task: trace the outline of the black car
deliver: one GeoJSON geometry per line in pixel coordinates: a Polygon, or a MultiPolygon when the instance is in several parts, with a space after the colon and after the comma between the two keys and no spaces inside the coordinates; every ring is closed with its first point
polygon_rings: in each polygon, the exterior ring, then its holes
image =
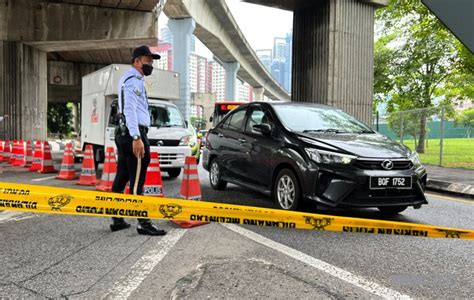
{"type": "Polygon", "coordinates": [[[229,182],[272,195],[280,208],[287,210],[296,210],[303,200],[311,200],[321,204],[333,207],[376,207],[382,212],[389,214],[396,214],[411,206],[418,208],[427,203],[424,193],[427,176],[417,154],[398,142],[374,131],[353,117],[333,107],[306,103],[286,102],[280,103],[254,102],[240,107],[231,112],[214,128],[209,131],[203,158],[203,167],[208,170],[211,186],[218,191],[224,189],[229,182]]]}

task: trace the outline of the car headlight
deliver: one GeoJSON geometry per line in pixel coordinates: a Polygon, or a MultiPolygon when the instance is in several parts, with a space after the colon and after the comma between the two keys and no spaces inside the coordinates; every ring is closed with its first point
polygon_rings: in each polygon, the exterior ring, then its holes
{"type": "Polygon", "coordinates": [[[187,135],[187,136],[182,137],[180,141],[179,146],[186,146],[190,145],[191,139],[191,135],[187,135]]]}
{"type": "Polygon", "coordinates": [[[345,164],[349,164],[353,161],[352,160],[356,158],[356,156],[349,155],[338,153],[319,150],[312,148],[305,148],[306,152],[310,158],[312,160],[317,163],[323,163],[330,164],[328,163],[345,164]]]}
{"type": "Polygon", "coordinates": [[[417,152],[413,152],[409,155],[408,159],[412,162],[414,166],[420,166],[422,164],[418,154],[417,152]]]}

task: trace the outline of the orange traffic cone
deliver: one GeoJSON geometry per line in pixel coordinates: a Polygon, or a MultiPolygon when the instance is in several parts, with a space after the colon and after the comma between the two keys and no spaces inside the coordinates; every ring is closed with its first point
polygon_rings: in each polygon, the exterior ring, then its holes
{"type": "MultiPolygon", "coordinates": [[[[159,159],[159,154],[156,152],[150,152],[150,163],[147,169],[147,172],[143,189],[143,196],[149,196],[164,197],[164,193],[160,168],[159,159]]],[[[131,194],[129,184],[127,184],[124,194],[131,194]]]]}
{"type": "Polygon", "coordinates": [[[2,140],[1,142],[0,140],[0,162],[3,162],[4,160],[4,145],[6,145],[6,142],[2,140]]]}
{"type": "Polygon", "coordinates": [[[41,141],[37,140],[35,146],[32,165],[29,169],[29,171],[37,171],[41,168],[42,156],[42,145],[41,141]]]}
{"type": "Polygon", "coordinates": [[[160,168],[159,159],[159,154],[156,152],[150,152],[150,163],[148,167],[145,181],[143,189],[143,195],[148,196],[164,197],[164,193],[160,168]]]}
{"type": "Polygon", "coordinates": [[[17,147],[18,141],[16,140],[14,140],[12,144],[10,146],[10,152],[11,154],[8,163],[11,165],[13,165],[16,160],[17,152],[17,147]]]}
{"type": "Polygon", "coordinates": [[[81,174],[79,179],[76,184],[79,185],[91,186],[95,186],[97,183],[95,167],[93,155],[93,150],[92,145],[87,145],[86,150],[84,154],[83,162],[81,170],[81,174]]]}
{"type": "Polygon", "coordinates": [[[46,140],[43,144],[42,154],[41,161],[40,170],[39,168],[38,173],[44,174],[49,173],[55,173],[56,171],[54,168],[52,159],[50,146],[48,142],[46,140]]]}
{"type": "Polygon", "coordinates": [[[101,178],[100,183],[96,188],[96,190],[102,191],[109,192],[112,190],[112,185],[116,175],[117,169],[117,167],[115,155],[115,151],[113,147],[107,147],[103,170],[101,178]]]}
{"type": "Polygon", "coordinates": [[[29,140],[24,143],[24,156],[22,161],[20,165],[18,166],[23,167],[30,167],[32,163],[32,150],[31,143],[29,140]]]}
{"type": "MultiPolygon", "coordinates": [[[[192,156],[187,156],[185,159],[185,163],[180,195],[185,199],[200,201],[201,199],[201,191],[196,158],[192,156]]],[[[202,225],[208,224],[208,222],[192,221],[174,220],[170,221],[178,225],[182,228],[190,228],[202,225]]]]}
{"type": "Polygon", "coordinates": [[[55,179],[68,180],[73,180],[77,178],[76,175],[75,170],[74,157],[71,143],[67,143],[65,149],[63,158],[59,175],[55,177],[57,178],[55,179]]]}
{"type": "Polygon", "coordinates": [[[16,158],[13,164],[13,166],[21,166],[23,163],[24,158],[25,160],[25,144],[23,140],[19,140],[17,146],[17,153],[16,158]]]}

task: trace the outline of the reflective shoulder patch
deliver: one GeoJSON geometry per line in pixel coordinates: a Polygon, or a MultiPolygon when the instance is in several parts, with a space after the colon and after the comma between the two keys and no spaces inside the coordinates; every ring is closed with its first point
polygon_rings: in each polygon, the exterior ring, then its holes
{"type": "Polygon", "coordinates": [[[136,95],[140,97],[142,94],[141,90],[136,87],[135,86],[133,90],[136,95]]]}

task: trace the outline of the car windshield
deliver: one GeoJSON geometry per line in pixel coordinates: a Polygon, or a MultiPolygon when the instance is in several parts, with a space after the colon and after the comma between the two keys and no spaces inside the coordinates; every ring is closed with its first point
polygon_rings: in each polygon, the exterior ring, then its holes
{"type": "Polygon", "coordinates": [[[308,132],[331,133],[373,133],[373,131],[367,126],[353,117],[345,113],[340,110],[328,107],[303,106],[297,105],[275,105],[274,108],[282,123],[289,129],[296,132],[308,132]]]}
{"type": "Polygon", "coordinates": [[[181,114],[175,107],[171,106],[149,106],[149,109],[151,121],[151,126],[158,127],[185,127],[185,124],[181,114]]]}

